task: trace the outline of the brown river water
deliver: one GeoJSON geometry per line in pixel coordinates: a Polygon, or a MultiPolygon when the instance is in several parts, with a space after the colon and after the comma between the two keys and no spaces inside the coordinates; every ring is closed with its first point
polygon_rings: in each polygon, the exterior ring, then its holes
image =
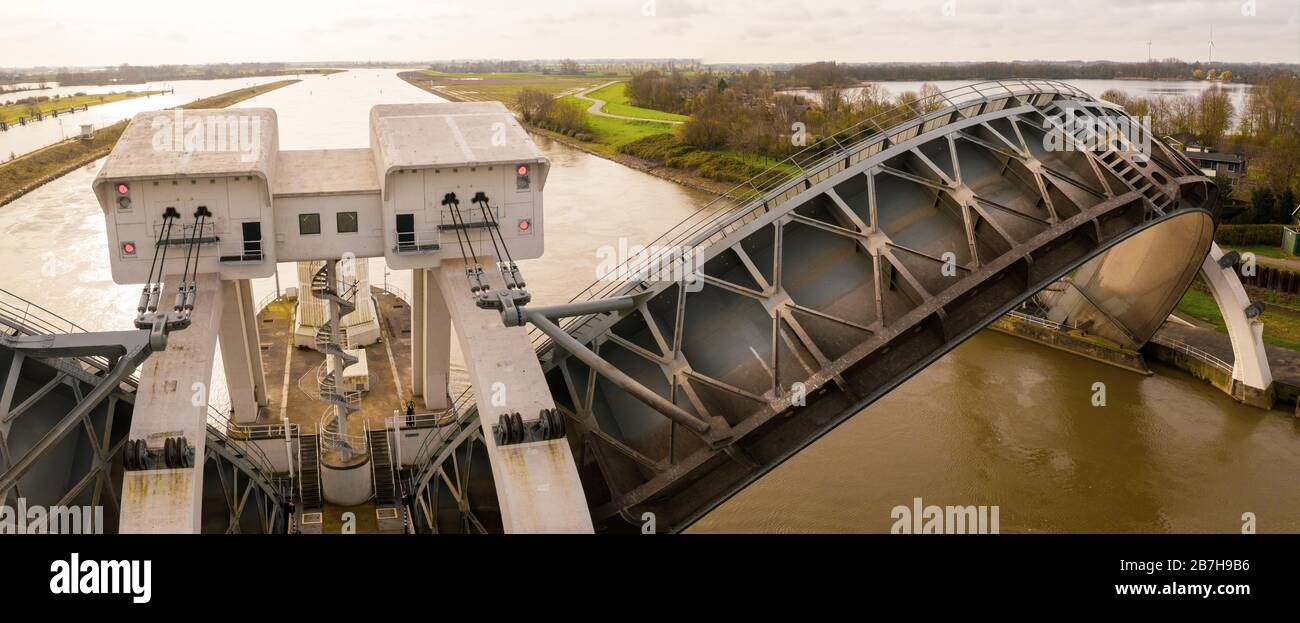
{"type": "MultiPolygon", "coordinates": [[[[1158,367],[1155,376],[1143,377],[987,331],[975,337],[718,508],[691,529],[696,532],[885,532],[892,525],[891,509],[922,497],[925,505],[998,505],[1002,532],[1240,532],[1243,512],[1255,513],[1260,532],[1300,532],[1300,421],[1281,411],[1264,412],[1235,403],[1219,391],[1176,370],[1158,367]],[[1106,382],[1108,407],[1092,407],[1092,383],[1106,382]]],[[[538,302],[562,302],[596,279],[597,249],[623,239],[643,245],[706,202],[709,196],[542,138],[537,141],[554,165],[546,186],[546,255],[522,267],[538,302]]],[[[0,209],[0,286],[94,330],[129,327],[139,289],[110,282],[103,216],[89,191],[98,164],[72,173],[0,209]]],[[[396,78],[393,71],[372,70],[311,79],[242,104],[276,108],[283,149],[366,146],[369,107],[375,103],[436,100],[396,78]]],[[[392,272],[388,282],[409,291],[409,273],[392,272]]],[[[282,286],[294,285],[295,269],[285,264],[280,270],[282,286]]],[[[275,291],[274,279],[254,284],[259,298],[275,291]]],[[[384,277],[381,259],[370,270],[376,285],[384,277]]]]}

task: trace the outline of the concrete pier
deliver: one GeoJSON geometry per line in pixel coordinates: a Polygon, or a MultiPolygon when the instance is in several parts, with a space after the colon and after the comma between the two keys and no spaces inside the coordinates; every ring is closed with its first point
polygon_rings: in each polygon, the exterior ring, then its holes
{"type": "MultiPolygon", "coordinates": [[[[564,439],[504,446],[497,446],[491,429],[502,414],[517,412],[530,421],[543,409],[556,407],[524,327],[505,328],[498,312],[478,308],[470,292],[464,262],[444,260],[441,268],[434,273],[451,315],[476,395],[485,444],[488,450],[504,527],[506,533],[592,533],[594,529],[568,441],[564,439]]],[[[489,269],[488,276],[493,288],[503,288],[499,273],[489,269]]]]}
{"type": "Polygon", "coordinates": [[[232,420],[237,423],[250,423],[257,420],[261,407],[267,406],[266,382],[250,282],[246,280],[221,281],[221,296],[222,316],[219,338],[227,385],[233,411],[232,420]]]}
{"type": "MultiPolygon", "coordinates": [[[[152,354],[143,366],[128,439],[148,441],[150,447],[160,447],[168,437],[184,437],[195,453],[195,468],[124,471],[122,488],[120,533],[200,533],[203,484],[203,468],[209,395],[218,331],[223,315],[220,280],[216,274],[202,274],[197,279],[196,304],[189,329],[170,333],[166,351],[152,354]]],[[[168,298],[174,290],[177,277],[166,278],[168,298]]]]}
{"type": "Polygon", "coordinates": [[[445,298],[432,269],[412,269],[413,290],[412,295],[412,387],[416,396],[422,396],[424,408],[431,410],[443,410],[448,408],[448,389],[450,366],[450,347],[451,319],[445,298]]]}

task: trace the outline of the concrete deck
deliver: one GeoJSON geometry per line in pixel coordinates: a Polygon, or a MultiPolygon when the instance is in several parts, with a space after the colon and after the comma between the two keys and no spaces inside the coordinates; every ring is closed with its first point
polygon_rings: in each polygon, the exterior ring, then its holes
{"type": "MultiPolygon", "coordinates": [[[[257,424],[278,423],[285,416],[305,434],[318,433],[321,418],[328,406],[314,398],[317,368],[326,358],[314,349],[298,349],[293,344],[294,300],[279,300],[271,303],[257,314],[266,378],[268,405],[260,410],[257,424]]],[[[411,400],[410,345],[411,318],[409,305],[398,297],[379,288],[371,288],[379,310],[382,341],[365,347],[369,368],[371,390],[362,395],[361,410],[349,416],[349,433],[363,436],[367,424],[373,429],[382,428],[395,409],[404,411],[406,401],[411,400]]],[[[340,534],[343,512],[355,513],[355,533],[401,534],[400,531],[378,531],[374,502],[370,501],[354,507],[325,504],[323,533],[340,534]]],[[[427,413],[418,400],[417,414],[427,413]]]]}
{"type": "MultiPolygon", "coordinates": [[[[263,363],[266,368],[268,405],[260,411],[257,423],[278,423],[285,416],[305,434],[315,433],[328,406],[316,399],[316,370],[325,360],[324,355],[313,349],[294,348],[292,330],[295,305],[293,301],[275,301],[258,313],[258,325],[263,351],[263,363]]],[[[362,396],[361,410],[349,416],[349,434],[363,435],[367,423],[371,429],[382,428],[395,409],[404,412],[406,401],[411,400],[410,373],[410,307],[396,295],[371,287],[380,313],[381,342],[365,347],[369,368],[371,390],[362,396]]],[[[417,413],[427,413],[417,404],[417,413]]]]}

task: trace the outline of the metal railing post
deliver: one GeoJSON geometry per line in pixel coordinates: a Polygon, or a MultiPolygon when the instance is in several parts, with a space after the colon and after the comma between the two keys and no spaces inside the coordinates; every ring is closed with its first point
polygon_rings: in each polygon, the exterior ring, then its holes
{"type": "Polygon", "coordinates": [[[294,465],[289,421],[286,415],[282,420],[284,427],[284,435],[287,461],[289,478],[294,478],[294,465]]]}

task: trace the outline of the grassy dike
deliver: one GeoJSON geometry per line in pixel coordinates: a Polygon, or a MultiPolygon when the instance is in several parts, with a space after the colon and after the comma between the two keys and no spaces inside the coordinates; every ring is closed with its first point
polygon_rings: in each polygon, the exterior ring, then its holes
{"type": "MultiPolygon", "coordinates": [[[[1263,300],[1266,305],[1266,311],[1258,318],[1265,326],[1263,341],[1267,344],[1293,350],[1300,351],[1300,298],[1266,290],[1248,287],[1247,292],[1252,300],[1263,300]]],[[[1226,324],[1215,300],[1198,278],[1180,301],[1176,310],[1185,315],[1213,325],[1218,332],[1227,334],[1226,324]]]]}
{"type": "MultiPolygon", "coordinates": [[[[162,91],[125,91],[127,92],[85,95],[77,95],[45,100],[35,104],[37,111],[44,115],[56,110],[94,106],[141,97],[146,97],[162,93],[162,91]]],[[[11,123],[15,122],[21,117],[29,117],[32,113],[30,104],[12,104],[0,106],[0,121],[11,123]]]]}
{"type": "MultiPolygon", "coordinates": [[[[579,150],[688,187],[714,194],[723,194],[733,189],[737,182],[749,178],[731,179],[714,179],[702,174],[692,167],[672,166],[665,161],[640,156],[635,146],[642,140],[658,141],[653,146],[662,146],[663,142],[674,139],[673,125],[651,121],[637,121],[608,118],[584,113],[592,128],[595,140],[585,141],[540,127],[524,124],[530,133],[557,141],[579,150]]],[[[471,86],[449,88],[437,81],[429,81],[430,72],[403,72],[398,76],[414,86],[450,101],[476,101],[495,100],[507,103],[513,102],[516,94],[525,87],[543,88],[553,94],[578,104],[585,111],[591,104],[564,92],[575,93],[610,80],[607,76],[592,77],[586,87],[574,88],[570,80],[567,89],[558,87],[559,78],[549,78],[540,74],[483,74],[484,81],[493,80],[493,84],[475,84],[471,86]]],[[[589,95],[610,102],[602,95],[610,95],[616,99],[623,88],[615,91],[612,84],[589,95]]],[[[618,102],[627,106],[616,112],[606,105],[605,111],[615,114],[645,110],[627,105],[625,97],[618,102]]],[[[706,152],[685,147],[699,154],[722,154],[727,152],[706,152]]],[[[696,161],[707,160],[711,157],[696,155],[696,161]]],[[[744,155],[734,155],[737,160],[746,160],[744,155]]],[[[752,173],[762,172],[762,167],[757,167],[752,173]]],[[[758,161],[751,155],[747,160],[758,161]]],[[[661,116],[669,114],[653,111],[661,116]]]]}
{"type": "MultiPolygon", "coordinates": [[[[0,165],[0,207],[11,202],[44,184],[107,155],[111,150],[126,127],[127,120],[98,129],[91,140],[85,141],[75,138],[56,143],[0,165]]],[[[283,80],[229,92],[203,99],[178,107],[182,109],[205,109],[224,108],[294,83],[300,80],[283,80]]]]}

